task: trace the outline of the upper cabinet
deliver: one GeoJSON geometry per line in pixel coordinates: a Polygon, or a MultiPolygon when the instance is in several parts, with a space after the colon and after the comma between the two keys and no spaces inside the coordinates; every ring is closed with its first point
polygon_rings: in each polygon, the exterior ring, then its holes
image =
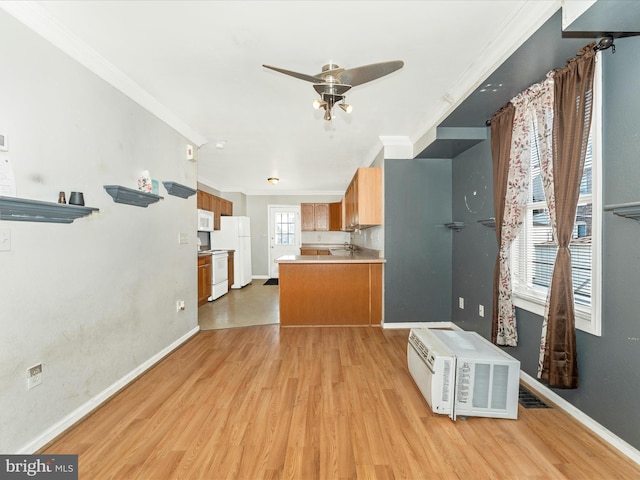
{"type": "Polygon", "coordinates": [[[371,167],[369,168],[359,168],[348,187],[345,193],[344,204],[344,229],[350,231],[361,228],[365,228],[382,224],[382,172],[380,167],[371,167]]]}
{"type": "Polygon", "coordinates": [[[329,231],[339,231],[343,229],[343,218],[342,207],[343,203],[342,201],[329,204],[329,231]]]}
{"type": "Polygon", "coordinates": [[[226,199],[208,193],[200,190],[197,191],[197,208],[214,212],[214,230],[220,230],[220,216],[233,216],[233,203],[226,199]]]}
{"type": "Polygon", "coordinates": [[[332,203],[301,203],[301,227],[302,231],[338,231],[342,230],[342,202],[336,202],[332,203]]]}
{"type": "Polygon", "coordinates": [[[330,213],[329,208],[329,204],[325,203],[301,203],[301,227],[302,231],[329,231],[329,217],[330,213]]]}

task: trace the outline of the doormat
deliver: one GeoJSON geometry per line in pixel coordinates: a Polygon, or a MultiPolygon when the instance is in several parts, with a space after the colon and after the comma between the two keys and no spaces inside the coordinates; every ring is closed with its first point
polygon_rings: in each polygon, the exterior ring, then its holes
{"type": "Polygon", "coordinates": [[[277,285],[279,284],[278,279],[279,278],[270,278],[263,284],[266,285],[277,285]]]}
{"type": "Polygon", "coordinates": [[[530,391],[522,385],[519,385],[519,403],[525,408],[552,408],[546,404],[540,399],[536,396],[530,391]]]}

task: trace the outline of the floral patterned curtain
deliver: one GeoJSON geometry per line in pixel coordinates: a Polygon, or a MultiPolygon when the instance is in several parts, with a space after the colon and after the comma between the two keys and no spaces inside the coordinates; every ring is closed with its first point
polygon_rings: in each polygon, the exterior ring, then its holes
{"type": "Polygon", "coordinates": [[[571,59],[565,67],[553,72],[554,94],[553,148],[552,164],[543,169],[545,192],[550,213],[554,235],[558,248],[545,310],[540,351],[538,378],[554,387],[573,388],[578,387],[578,371],[575,332],[575,311],[569,242],[573,231],[590,130],[595,59],[594,42],[578,51],[578,58],[571,59]]]}
{"type": "Polygon", "coordinates": [[[531,146],[531,136],[536,123],[538,134],[543,136],[543,146],[539,154],[546,156],[550,153],[551,125],[553,104],[548,81],[533,85],[515,97],[511,101],[515,108],[510,154],[510,158],[499,249],[499,273],[497,307],[496,332],[495,341],[498,345],[517,346],[518,338],[512,291],[510,263],[510,247],[521,229],[526,213],[526,207],[529,197],[531,146]]]}

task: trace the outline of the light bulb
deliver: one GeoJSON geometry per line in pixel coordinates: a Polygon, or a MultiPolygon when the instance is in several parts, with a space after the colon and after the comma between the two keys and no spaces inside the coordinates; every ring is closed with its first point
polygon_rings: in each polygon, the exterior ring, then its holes
{"type": "Polygon", "coordinates": [[[340,103],[339,105],[342,110],[349,114],[351,113],[353,109],[352,105],[343,103],[340,103]]]}

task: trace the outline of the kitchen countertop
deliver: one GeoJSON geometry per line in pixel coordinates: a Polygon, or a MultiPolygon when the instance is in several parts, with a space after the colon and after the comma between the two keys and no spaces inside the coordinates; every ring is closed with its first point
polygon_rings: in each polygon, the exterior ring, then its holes
{"type": "MultiPolygon", "coordinates": [[[[379,251],[375,250],[359,248],[353,251],[346,251],[343,246],[333,245],[330,247],[321,247],[326,248],[330,251],[330,255],[285,255],[280,257],[275,260],[276,263],[312,263],[319,264],[342,263],[386,263],[386,259],[382,258],[379,251]]],[[[307,245],[318,245],[316,244],[305,244],[305,248],[314,248],[307,245]]]]}
{"type": "Polygon", "coordinates": [[[212,255],[213,253],[220,252],[229,252],[227,253],[235,252],[235,250],[219,249],[216,249],[212,250],[206,250],[198,251],[198,256],[212,255]]]}

